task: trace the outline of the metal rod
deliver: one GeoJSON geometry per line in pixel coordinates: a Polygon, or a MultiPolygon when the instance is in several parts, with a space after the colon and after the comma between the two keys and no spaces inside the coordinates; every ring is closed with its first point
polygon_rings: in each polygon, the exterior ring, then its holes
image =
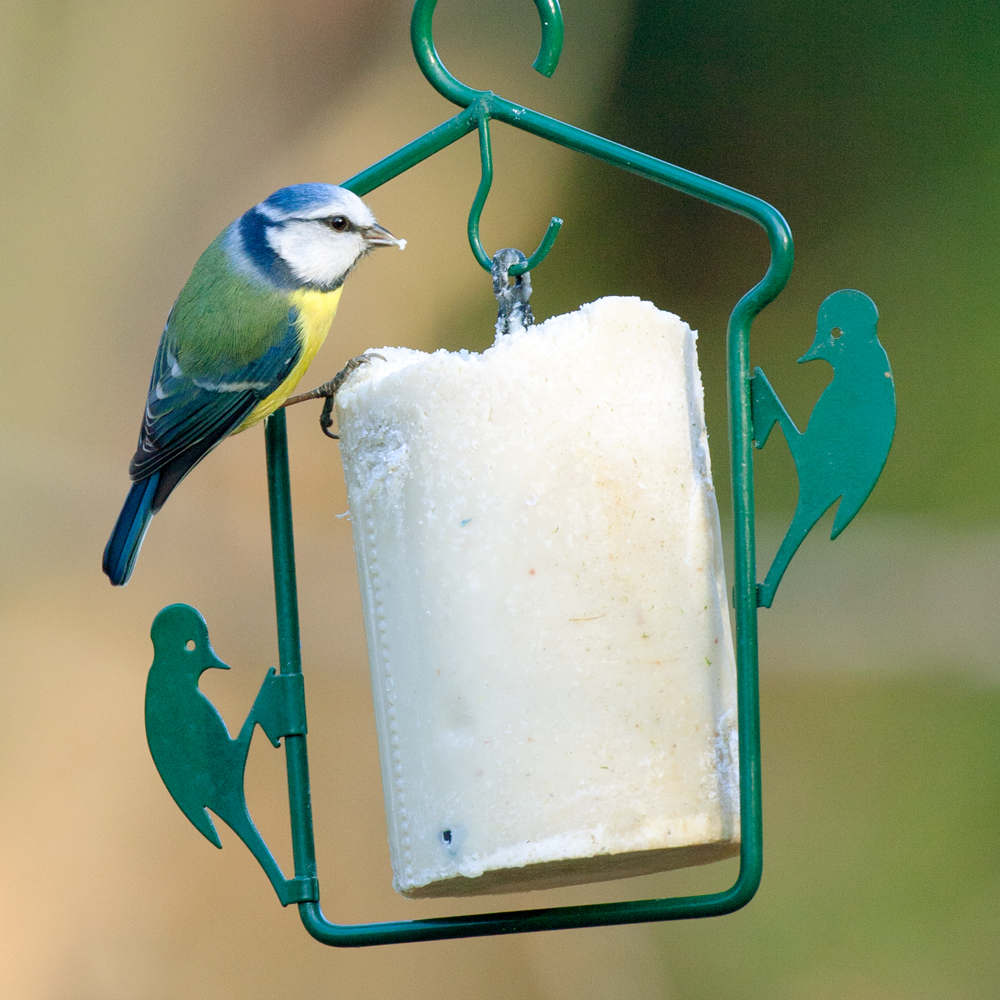
{"type": "Polygon", "coordinates": [[[360,196],[365,194],[438,152],[478,127],[476,113],[467,109],[340,184],[360,196]]]}
{"type": "MultiPolygon", "coordinates": [[[[301,674],[301,646],[299,628],[286,422],[285,410],[279,409],[266,420],[265,434],[280,673],[285,674],[301,674]]],[[[306,735],[284,737],[295,877],[315,878],[317,874],[311,805],[306,735]]]]}
{"type": "Polygon", "coordinates": [[[762,795],[761,784],[758,659],[758,608],[756,574],[751,410],[750,401],[749,333],[752,320],[760,308],[752,301],[755,289],[739,302],[731,315],[727,335],[727,374],[734,523],[734,602],[736,622],[737,685],[741,843],[740,881],[750,887],[747,902],[759,888],[763,867],[762,795]]]}

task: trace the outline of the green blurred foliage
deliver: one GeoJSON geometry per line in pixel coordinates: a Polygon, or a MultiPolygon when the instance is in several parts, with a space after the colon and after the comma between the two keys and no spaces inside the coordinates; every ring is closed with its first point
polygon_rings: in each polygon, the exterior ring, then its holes
{"type": "MultiPolygon", "coordinates": [[[[1000,817],[1000,771],[994,751],[1000,734],[1000,696],[996,690],[949,678],[783,677],[763,684],[762,701],[765,873],[759,894],[745,910],[726,919],[680,923],[659,929],[664,975],[675,996],[698,1000],[721,997],[910,998],[994,997],[1000,969],[1000,925],[996,905],[1000,882],[995,833],[1000,817]]],[[[698,890],[706,876],[692,869],[671,889],[698,890]]]]}
{"type": "MultiPolygon", "coordinates": [[[[796,239],[797,265],[787,289],[754,325],[753,353],[801,426],[831,373],[824,363],[794,366],[814,335],[816,310],[825,296],[840,287],[860,287],[880,306],[880,334],[894,367],[900,404],[895,449],[867,510],[968,520],[1000,515],[996,470],[1000,453],[994,415],[1000,379],[993,318],[998,291],[1000,204],[1000,21],[991,5],[969,2],[858,0],[835,4],[701,0],[637,0],[629,40],[596,130],[610,138],[763,197],[786,215],[796,239]]],[[[637,294],[679,314],[698,330],[716,472],[725,476],[724,329],[731,306],[762,274],[767,261],[764,235],[746,220],[592,161],[579,160],[562,236],[534,277],[536,316],[543,317],[605,294],[637,294]]],[[[789,511],[795,504],[794,468],[777,437],[758,460],[758,503],[762,510],[789,511]]]]}

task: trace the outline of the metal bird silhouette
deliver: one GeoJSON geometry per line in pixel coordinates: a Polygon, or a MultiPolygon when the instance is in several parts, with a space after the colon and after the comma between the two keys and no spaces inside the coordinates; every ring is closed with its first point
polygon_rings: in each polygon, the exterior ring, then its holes
{"type": "Polygon", "coordinates": [[[161,778],[180,809],[203,835],[218,848],[222,846],[208,808],[228,824],[252,852],[266,872],[283,904],[317,897],[310,878],[286,879],[248,813],[244,790],[244,772],[254,728],[259,724],[276,748],[281,736],[305,734],[305,720],[301,675],[280,675],[272,667],[237,738],[233,739],[217,709],[198,687],[200,675],[209,668],[230,669],[212,650],[205,621],[198,611],[184,603],[165,607],[154,620],[151,632],[155,652],[146,687],[145,717],[148,745],[161,778]]]}
{"type": "Polygon", "coordinates": [[[834,377],[815,405],[804,433],[798,430],[760,368],[756,368],[751,384],[753,429],[756,448],[763,448],[775,423],[779,424],[790,448],[798,474],[799,494],[794,517],[763,583],[758,586],[758,605],[770,608],[776,590],[793,555],[820,517],[839,499],[831,535],[834,540],[852,520],[870,494],[884,466],[894,434],[896,415],[894,383],[888,358],[876,334],[878,312],[872,300],[858,290],[839,290],[825,299],[818,312],[816,337],[809,351],[797,360],[801,363],[821,358],[833,365],[834,377]]]}

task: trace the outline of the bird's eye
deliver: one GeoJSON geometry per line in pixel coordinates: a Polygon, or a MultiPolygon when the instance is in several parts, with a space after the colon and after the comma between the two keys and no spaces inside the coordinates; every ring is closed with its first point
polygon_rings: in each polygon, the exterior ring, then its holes
{"type": "Polygon", "coordinates": [[[346,232],[350,227],[350,223],[346,216],[340,215],[335,215],[327,220],[327,224],[336,232],[346,232]]]}

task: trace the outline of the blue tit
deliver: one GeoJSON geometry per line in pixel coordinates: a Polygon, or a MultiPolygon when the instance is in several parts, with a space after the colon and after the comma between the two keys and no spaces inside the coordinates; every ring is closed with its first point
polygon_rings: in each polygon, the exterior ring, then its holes
{"type": "Polygon", "coordinates": [[[325,339],[337,309],[344,281],[360,260],[376,247],[406,245],[377,224],[372,212],[356,194],[334,185],[316,183],[289,186],[276,192],[228,226],[201,255],[170,312],[154,362],[137,449],[129,467],[132,486],[104,552],[103,569],[114,586],[127,584],[150,521],[185,475],[228,435],[245,430],[273,413],[287,401],[325,339]]]}

